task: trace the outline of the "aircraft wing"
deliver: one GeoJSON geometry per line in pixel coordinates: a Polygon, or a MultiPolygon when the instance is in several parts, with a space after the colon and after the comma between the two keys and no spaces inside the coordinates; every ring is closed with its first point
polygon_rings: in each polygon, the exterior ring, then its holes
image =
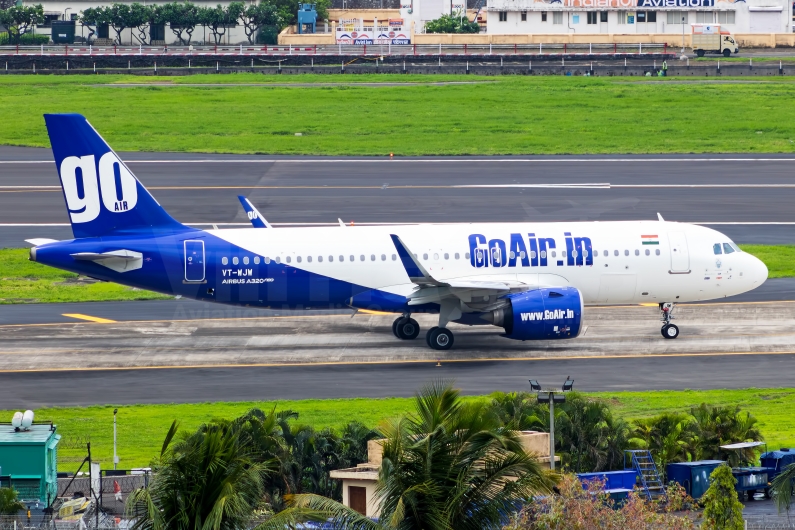
{"type": "Polygon", "coordinates": [[[254,206],[246,197],[241,195],[238,198],[254,228],[273,228],[254,206]]]}
{"type": "Polygon", "coordinates": [[[419,305],[427,303],[440,303],[447,299],[456,299],[471,307],[472,311],[490,310],[505,305],[505,301],[499,299],[506,294],[529,290],[538,286],[521,282],[514,279],[498,279],[483,280],[473,279],[437,280],[428,272],[397,235],[390,234],[402,263],[411,281],[419,287],[409,297],[409,305],[419,305]]]}

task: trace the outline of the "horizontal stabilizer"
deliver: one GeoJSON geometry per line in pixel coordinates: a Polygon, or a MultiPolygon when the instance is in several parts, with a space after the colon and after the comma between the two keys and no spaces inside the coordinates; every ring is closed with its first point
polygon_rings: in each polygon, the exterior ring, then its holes
{"type": "Polygon", "coordinates": [[[28,243],[35,247],[50,243],[58,242],[58,240],[43,238],[35,238],[31,239],[28,239],[24,241],[28,243]]]}
{"type": "Polygon", "coordinates": [[[143,255],[138,252],[123,249],[102,253],[93,253],[87,252],[70,254],[72,258],[79,261],[92,261],[98,264],[118,272],[124,272],[141,269],[143,261],[143,255]]]}

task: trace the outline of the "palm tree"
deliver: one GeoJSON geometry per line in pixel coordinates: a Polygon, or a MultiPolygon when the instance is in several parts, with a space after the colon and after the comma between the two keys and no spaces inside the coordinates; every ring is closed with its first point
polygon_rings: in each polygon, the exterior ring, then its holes
{"type": "Polygon", "coordinates": [[[792,497],[795,492],[795,464],[790,464],[784,468],[780,474],[775,477],[771,484],[772,495],[778,511],[786,511],[788,520],[792,501],[792,497]]]}
{"type": "Polygon", "coordinates": [[[695,452],[695,446],[697,442],[697,428],[693,417],[685,413],[664,413],[654,417],[636,420],[633,444],[650,450],[654,457],[660,471],[664,475],[667,463],[680,462],[692,460],[695,452]]]}
{"type": "Polygon", "coordinates": [[[18,492],[12,488],[2,487],[0,490],[0,515],[15,515],[26,508],[25,504],[18,500],[18,492]]]}
{"type": "Polygon", "coordinates": [[[384,434],[382,463],[376,490],[381,509],[380,522],[375,522],[330,499],[314,495],[299,495],[291,499],[292,508],[279,514],[261,526],[260,530],[282,528],[299,520],[333,518],[340,528],[407,530],[474,530],[499,528],[509,513],[516,510],[519,504],[540,492],[549,492],[553,484],[552,476],[544,472],[536,460],[524,451],[516,432],[503,426],[487,404],[481,402],[463,403],[459,393],[450,384],[439,382],[425,387],[415,398],[415,413],[387,422],[381,429],[384,434]]]}
{"type": "Polygon", "coordinates": [[[698,407],[692,408],[691,413],[697,423],[698,441],[698,453],[695,459],[711,459],[726,460],[732,468],[744,465],[750,465],[756,458],[755,448],[751,448],[736,450],[722,450],[719,446],[732,443],[763,440],[761,433],[756,426],[758,420],[748,412],[741,412],[740,407],[710,407],[703,403],[698,407]]]}
{"type": "Polygon", "coordinates": [[[200,427],[197,432],[173,443],[179,424],[174,420],[165,440],[156,467],[156,474],[149,487],[138,490],[128,499],[127,512],[134,520],[133,530],[236,530],[248,523],[263,494],[263,477],[268,465],[254,460],[249,445],[250,440],[229,422],[211,422],[200,427]]]}

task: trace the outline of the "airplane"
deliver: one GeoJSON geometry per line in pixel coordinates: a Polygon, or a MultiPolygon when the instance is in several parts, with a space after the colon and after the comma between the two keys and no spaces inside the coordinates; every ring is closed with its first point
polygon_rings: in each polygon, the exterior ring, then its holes
{"type": "Polygon", "coordinates": [[[30,260],[102,280],[203,301],[264,308],[291,309],[347,308],[397,313],[391,332],[401,340],[415,340],[422,330],[412,314],[438,314],[438,324],[425,333],[426,344],[434,350],[448,350],[455,341],[449,322],[502,327],[504,338],[522,340],[574,339],[583,332],[584,305],[657,303],[662,323],[661,334],[666,340],[679,337],[679,328],[671,322],[676,304],[722,298],[755,289],[767,279],[768,269],[759,259],[740,250],[727,236],[703,226],[664,221],[660,215],[656,221],[409,224],[388,226],[344,226],[266,229],[250,228],[200,230],[177,222],[159,204],[81,114],[47,114],[45,119],[74,237],[71,241],[31,240],[30,260]]]}
{"type": "Polygon", "coordinates": [[[251,202],[244,196],[237,196],[246,213],[249,220],[255,228],[272,228],[272,227],[251,202]]]}

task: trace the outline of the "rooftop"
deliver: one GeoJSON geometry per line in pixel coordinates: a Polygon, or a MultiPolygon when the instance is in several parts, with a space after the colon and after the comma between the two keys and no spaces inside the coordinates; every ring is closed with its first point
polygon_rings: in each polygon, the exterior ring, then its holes
{"type": "Polygon", "coordinates": [[[21,444],[19,443],[30,444],[45,443],[51,436],[55,434],[55,425],[47,424],[33,424],[28,430],[15,432],[14,427],[10,424],[0,424],[0,444],[21,444]]]}

